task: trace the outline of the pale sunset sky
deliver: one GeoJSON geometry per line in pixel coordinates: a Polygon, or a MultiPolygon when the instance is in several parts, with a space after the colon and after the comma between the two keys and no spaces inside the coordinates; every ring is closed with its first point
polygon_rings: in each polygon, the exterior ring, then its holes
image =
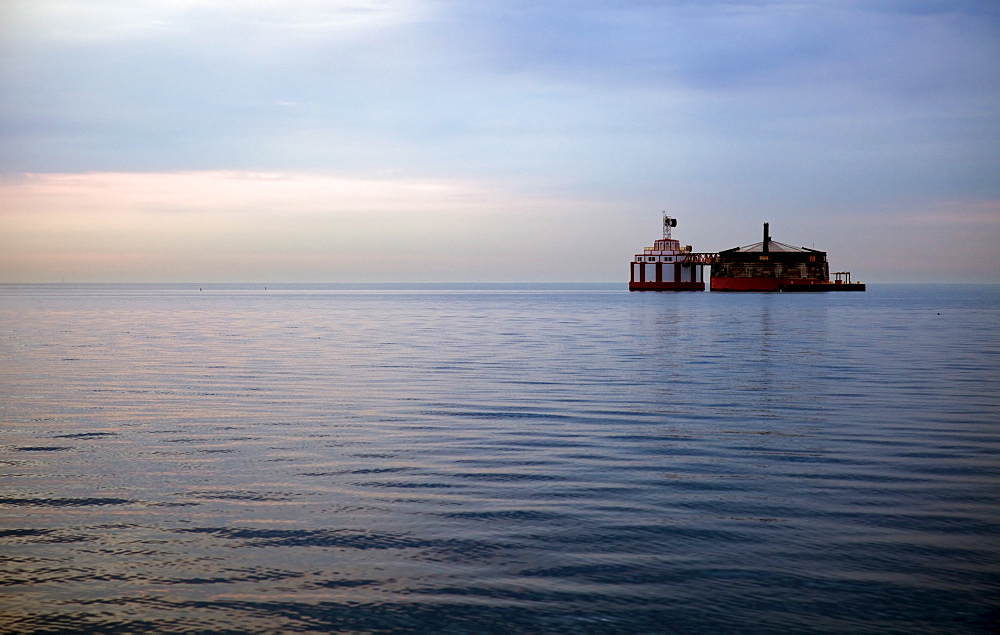
{"type": "Polygon", "coordinates": [[[847,269],[864,282],[1000,282],[1000,3],[993,0],[281,0],[3,0],[0,4],[0,282],[628,282],[630,257],[660,235],[661,210],[679,218],[674,235],[700,252],[756,243],[766,220],[776,241],[827,250],[833,270],[847,269]]]}

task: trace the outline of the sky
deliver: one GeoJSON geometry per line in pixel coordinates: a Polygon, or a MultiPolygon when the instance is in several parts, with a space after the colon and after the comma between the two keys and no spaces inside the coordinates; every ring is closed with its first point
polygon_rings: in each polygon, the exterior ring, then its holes
{"type": "Polygon", "coordinates": [[[991,0],[217,0],[3,0],[0,4],[0,282],[628,282],[630,259],[660,236],[663,210],[679,220],[673,236],[706,253],[757,242],[767,221],[774,240],[828,251],[832,270],[848,270],[861,282],[1000,282],[1000,3],[991,0]]]}

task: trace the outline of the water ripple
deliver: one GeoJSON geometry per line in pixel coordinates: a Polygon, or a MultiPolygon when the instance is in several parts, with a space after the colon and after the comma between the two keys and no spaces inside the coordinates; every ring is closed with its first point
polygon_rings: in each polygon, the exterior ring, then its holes
{"type": "Polygon", "coordinates": [[[1000,429],[1000,342],[996,337],[1000,296],[991,289],[872,286],[867,294],[633,294],[605,291],[373,291],[320,288],[225,288],[201,293],[180,287],[63,287],[3,287],[0,311],[0,468],[0,582],[7,600],[0,609],[1,632],[418,632],[422,633],[867,632],[1000,632],[1000,429]]]}

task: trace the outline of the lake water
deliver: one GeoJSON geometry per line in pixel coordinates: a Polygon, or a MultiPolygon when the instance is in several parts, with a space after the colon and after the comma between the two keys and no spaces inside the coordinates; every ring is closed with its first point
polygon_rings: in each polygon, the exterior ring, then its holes
{"type": "Polygon", "coordinates": [[[869,285],[868,293],[798,294],[629,293],[620,286],[545,287],[161,286],[0,285],[0,632],[623,632],[990,632],[1000,624],[1000,286],[869,285]]]}

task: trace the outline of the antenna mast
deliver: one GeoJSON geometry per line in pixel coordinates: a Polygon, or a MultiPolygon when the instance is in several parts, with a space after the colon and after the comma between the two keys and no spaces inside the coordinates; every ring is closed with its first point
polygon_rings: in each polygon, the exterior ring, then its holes
{"type": "Polygon", "coordinates": [[[677,223],[676,219],[669,217],[665,211],[663,213],[663,239],[671,239],[671,228],[676,227],[677,223]]]}

